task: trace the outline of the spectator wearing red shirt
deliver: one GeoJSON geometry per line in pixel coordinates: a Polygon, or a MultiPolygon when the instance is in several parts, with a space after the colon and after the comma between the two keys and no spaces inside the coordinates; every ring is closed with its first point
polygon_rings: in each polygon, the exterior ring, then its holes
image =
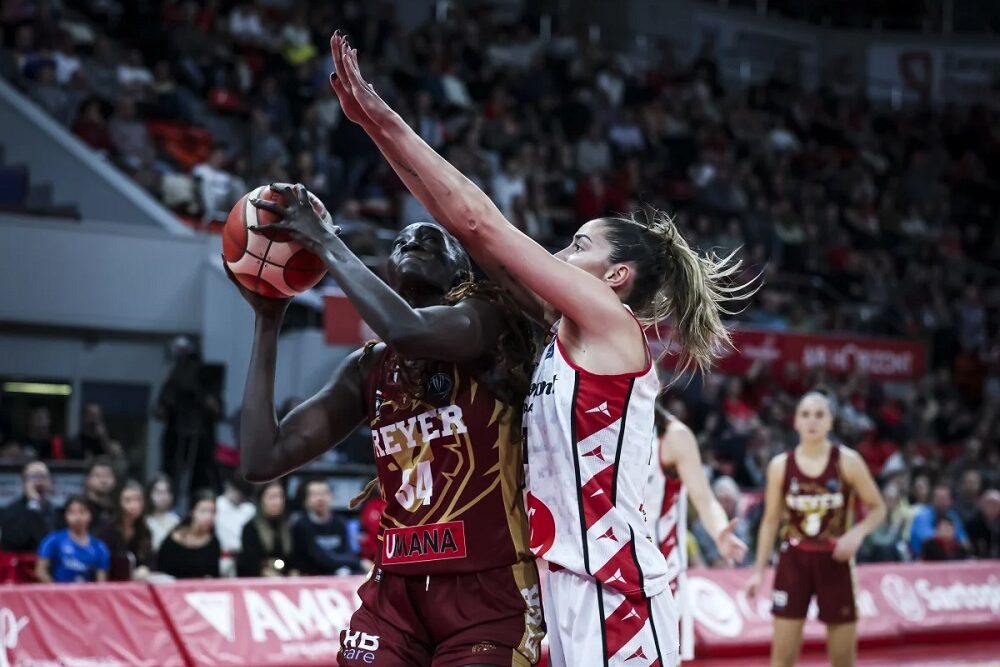
{"type": "Polygon", "coordinates": [[[72,128],[73,132],[90,147],[95,150],[109,155],[113,148],[107,123],[100,100],[92,99],[83,106],[72,128]]]}

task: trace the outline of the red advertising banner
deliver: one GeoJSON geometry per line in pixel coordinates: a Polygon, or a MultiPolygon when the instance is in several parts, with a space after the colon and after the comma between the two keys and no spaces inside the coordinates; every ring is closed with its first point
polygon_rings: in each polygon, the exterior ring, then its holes
{"type": "MultiPolygon", "coordinates": [[[[839,375],[858,370],[875,379],[892,380],[911,380],[923,374],[926,364],[926,352],[923,343],[907,340],[844,336],[798,334],[747,329],[732,330],[733,345],[716,363],[715,370],[729,374],[745,374],[757,360],[771,364],[775,373],[782,373],[784,364],[793,363],[802,368],[824,367],[833,374],[839,375]]],[[[663,359],[668,368],[676,361],[676,356],[670,354],[663,359]]],[[[664,341],[669,340],[669,330],[664,330],[661,335],[664,341]]]]}
{"type": "MultiPolygon", "coordinates": [[[[890,564],[861,566],[856,569],[857,588],[856,597],[859,609],[858,638],[862,644],[896,643],[929,638],[996,638],[1000,632],[1000,565],[995,561],[939,564],[890,564]]],[[[770,603],[772,573],[768,573],[755,599],[748,600],[743,590],[750,570],[698,570],[688,572],[689,600],[695,624],[697,655],[716,656],[768,651],[772,634],[770,603]]],[[[813,603],[805,627],[805,643],[810,644],[825,643],[825,627],[816,620],[817,609],[813,603]]]]}
{"type": "Polygon", "coordinates": [[[103,667],[182,667],[186,664],[148,587],[142,584],[59,584],[7,586],[0,587],[0,667],[55,665],[99,665],[103,667]]]}
{"type": "MultiPolygon", "coordinates": [[[[335,665],[340,643],[340,631],[348,627],[351,616],[360,604],[355,592],[363,581],[363,577],[334,577],[283,579],[197,580],[154,585],[152,589],[163,608],[190,663],[199,667],[236,666],[242,667],[335,665]]],[[[377,637],[358,637],[357,648],[377,653],[377,637]]]]}

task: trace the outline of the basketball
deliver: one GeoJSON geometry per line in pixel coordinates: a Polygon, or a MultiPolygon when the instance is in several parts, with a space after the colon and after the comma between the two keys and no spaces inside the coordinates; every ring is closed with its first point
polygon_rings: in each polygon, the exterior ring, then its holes
{"type": "MultiPolygon", "coordinates": [[[[255,198],[284,203],[281,195],[267,186],[261,186],[241,197],[228,215],[223,232],[223,255],[227,266],[242,286],[262,296],[278,299],[294,296],[318,284],[327,271],[322,260],[292,240],[287,233],[279,233],[272,239],[248,230],[248,226],[261,226],[280,222],[280,217],[268,211],[257,209],[250,201],[255,198]]],[[[310,192],[310,200],[314,209],[328,224],[332,225],[332,218],[323,203],[310,192]]]]}

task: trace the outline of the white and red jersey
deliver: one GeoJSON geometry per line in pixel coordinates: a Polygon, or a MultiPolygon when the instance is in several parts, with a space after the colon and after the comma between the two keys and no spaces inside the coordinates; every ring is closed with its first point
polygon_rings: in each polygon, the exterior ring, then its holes
{"type": "Polygon", "coordinates": [[[654,407],[660,384],[648,350],[649,365],[640,372],[617,375],[599,375],[584,370],[570,360],[556,334],[541,356],[525,403],[523,416],[526,434],[528,507],[532,551],[555,567],[591,577],[626,596],[653,597],[668,587],[667,567],[642,510],[653,452],[654,407]]]}

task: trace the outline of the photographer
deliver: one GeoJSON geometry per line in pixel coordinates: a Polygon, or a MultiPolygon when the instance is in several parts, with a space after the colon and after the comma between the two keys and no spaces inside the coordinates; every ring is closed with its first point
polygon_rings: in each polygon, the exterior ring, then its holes
{"type": "Polygon", "coordinates": [[[216,424],[222,412],[219,395],[222,379],[209,377],[213,368],[203,363],[189,339],[179,336],[171,345],[174,360],[174,365],[159,394],[155,416],[165,422],[163,437],[163,471],[175,481],[178,506],[185,507],[193,489],[206,488],[218,492],[219,488],[217,467],[214,457],[216,424]]]}

